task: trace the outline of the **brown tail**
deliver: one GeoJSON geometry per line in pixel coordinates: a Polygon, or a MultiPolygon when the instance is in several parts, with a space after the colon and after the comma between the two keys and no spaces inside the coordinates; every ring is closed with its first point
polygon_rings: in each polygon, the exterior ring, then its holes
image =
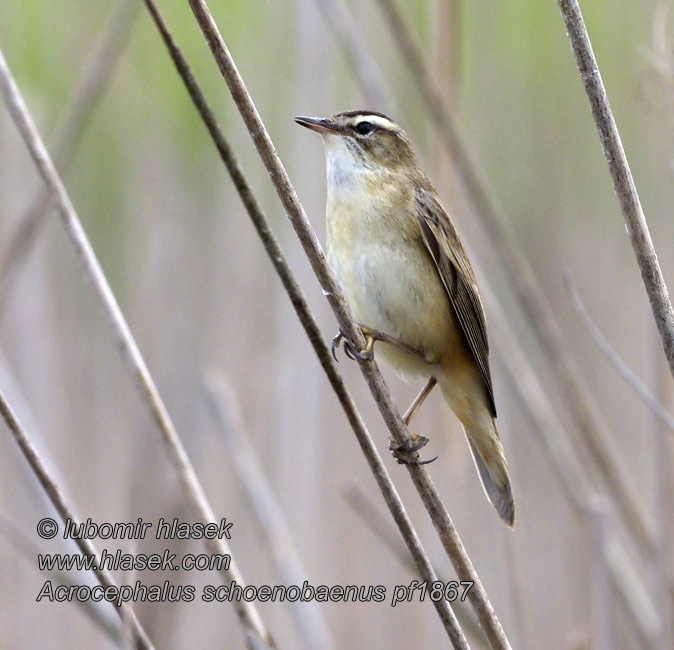
{"type": "Polygon", "coordinates": [[[514,504],[507,463],[502,445],[479,372],[474,364],[456,364],[445,373],[438,376],[439,385],[447,402],[462,423],[484,490],[503,521],[511,527],[514,523],[514,504]]]}
{"type": "Polygon", "coordinates": [[[484,431],[475,436],[464,426],[469,445],[485,492],[501,518],[511,529],[514,525],[515,513],[514,502],[507,464],[501,443],[495,425],[494,425],[488,441],[484,440],[484,431]]]}

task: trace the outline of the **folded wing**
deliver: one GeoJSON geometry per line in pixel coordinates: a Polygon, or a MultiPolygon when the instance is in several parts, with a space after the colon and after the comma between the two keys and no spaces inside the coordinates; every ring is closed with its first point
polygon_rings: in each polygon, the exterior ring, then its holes
{"type": "Polygon", "coordinates": [[[455,229],[447,213],[435,194],[424,189],[417,189],[415,196],[418,220],[424,241],[435,263],[470,350],[478,366],[488,394],[491,415],[496,418],[496,411],[488,359],[489,349],[486,328],[486,321],[473,270],[455,229]]]}

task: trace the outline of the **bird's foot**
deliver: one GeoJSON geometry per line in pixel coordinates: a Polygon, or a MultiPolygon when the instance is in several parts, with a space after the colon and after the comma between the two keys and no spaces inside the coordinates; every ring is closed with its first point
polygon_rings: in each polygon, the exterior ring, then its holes
{"type": "Polygon", "coordinates": [[[424,465],[432,462],[436,460],[438,456],[428,460],[421,461],[417,452],[424,447],[429,442],[429,438],[425,436],[410,432],[410,441],[403,443],[398,443],[391,439],[389,442],[389,449],[396,460],[399,464],[424,465]]]}
{"type": "Polygon", "coordinates": [[[333,356],[337,361],[336,351],[343,340],[345,353],[350,359],[371,360],[374,358],[374,343],[377,341],[388,343],[410,354],[427,361],[425,354],[421,351],[392,336],[378,330],[358,324],[366,340],[366,347],[362,350],[357,350],[353,342],[345,336],[341,328],[332,341],[332,352],[333,356]]]}
{"type": "Polygon", "coordinates": [[[340,327],[338,333],[333,337],[332,342],[331,351],[334,359],[338,361],[336,351],[343,341],[344,346],[344,350],[347,357],[353,360],[357,359],[371,361],[374,357],[374,352],[373,350],[375,339],[369,335],[367,328],[360,327],[366,339],[366,345],[364,349],[359,351],[354,344],[344,333],[340,327]]]}

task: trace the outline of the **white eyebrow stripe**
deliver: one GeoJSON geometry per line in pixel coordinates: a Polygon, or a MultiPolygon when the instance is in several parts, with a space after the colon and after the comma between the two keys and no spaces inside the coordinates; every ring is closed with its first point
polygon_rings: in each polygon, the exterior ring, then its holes
{"type": "Polygon", "coordinates": [[[363,122],[369,122],[381,128],[392,131],[397,129],[397,127],[394,123],[387,119],[380,116],[374,115],[364,115],[356,122],[356,126],[363,122]]]}

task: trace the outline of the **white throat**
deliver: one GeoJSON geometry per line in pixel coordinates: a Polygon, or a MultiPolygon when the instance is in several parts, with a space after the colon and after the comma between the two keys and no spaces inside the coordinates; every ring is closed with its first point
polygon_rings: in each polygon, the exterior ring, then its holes
{"type": "Polygon", "coordinates": [[[327,178],[329,191],[340,192],[352,192],[357,190],[378,172],[367,164],[351,147],[343,137],[332,135],[324,135],[323,140],[325,146],[327,178]]]}

